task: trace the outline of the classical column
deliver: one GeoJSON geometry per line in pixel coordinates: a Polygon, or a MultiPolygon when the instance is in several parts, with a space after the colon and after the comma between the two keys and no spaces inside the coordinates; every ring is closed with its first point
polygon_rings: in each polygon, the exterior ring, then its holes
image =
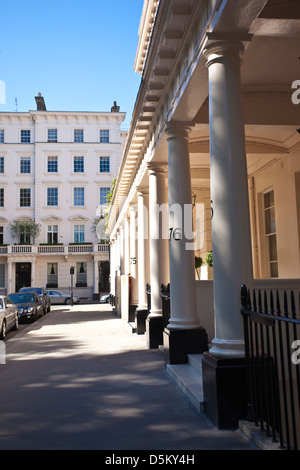
{"type": "Polygon", "coordinates": [[[139,189],[137,194],[138,202],[138,262],[137,266],[138,270],[138,306],[135,313],[135,321],[137,334],[144,334],[146,330],[146,320],[148,312],[147,307],[146,284],[149,279],[148,271],[149,273],[149,216],[148,212],[149,206],[149,192],[145,189],[139,189]]]}
{"type": "Polygon", "coordinates": [[[125,217],[124,224],[124,273],[122,274],[129,275],[130,271],[130,254],[129,235],[129,221],[127,217],[125,217]]]}
{"type": "Polygon", "coordinates": [[[204,391],[207,400],[206,409],[217,417],[215,423],[221,427],[221,422],[227,422],[243,414],[244,370],[244,342],[242,320],[240,309],[240,290],[243,283],[251,287],[253,278],[252,269],[251,241],[244,125],[243,120],[241,80],[240,72],[241,56],[245,48],[240,41],[216,41],[207,46],[205,53],[209,76],[209,111],[211,159],[210,163],[211,195],[213,207],[212,232],[213,248],[215,335],[209,354],[206,354],[203,363],[204,391]],[[211,403],[212,393],[212,370],[215,374],[215,383],[219,405],[211,403]],[[223,381],[219,382],[220,374],[214,372],[224,367],[223,381]],[[221,402],[225,409],[218,408],[221,402]],[[234,409],[230,409],[230,404],[234,403],[234,409]]]}
{"type": "Polygon", "coordinates": [[[138,261],[137,252],[136,247],[137,249],[137,238],[136,215],[136,209],[134,206],[130,206],[129,212],[130,222],[130,304],[137,307],[138,303],[138,272],[137,265],[138,261]]]}
{"type": "Polygon", "coordinates": [[[94,270],[93,281],[94,284],[93,289],[93,298],[98,300],[99,298],[99,266],[98,259],[94,259],[93,264],[93,272],[94,270]]]}
{"type": "Polygon", "coordinates": [[[8,294],[15,291],[14,290],[12,279],[12,261],[8,260],[7,263],[7,276],[6,289],[7,294],[8,294]]]}
{"type": "Polygon", "coordinates": [[[169,280],[168,243],[168,231],[166,228],[168,224],[167,196],[165,183],[165,167],[152,164],[148,164],[149,174],[149,215],[150,271],[151,297],[151,311],[147,318],[146,326],[147,340],[149,348],[156,348],[163,343],[163,323],[161,293],[161,283],[166,284],[169,280]]]}
{"type": "Polygon", "coordinates": [[[164,347],[166,355],[166,361],[170,363],[187,363],[187,353],[201,353],[207,349],[207,336],[205,330],[201,327],[197,313],[195,266],[193,243],[189,238],[192,225],[192,196],[189,151],[189,134],[191,127],[188,123],[170,122],[166,128],[168,147],[168,191],[169,213],[169,246],[170,268],[170,308],[171,314],[170,321],[165,331],[164,338],[164,347]]]}

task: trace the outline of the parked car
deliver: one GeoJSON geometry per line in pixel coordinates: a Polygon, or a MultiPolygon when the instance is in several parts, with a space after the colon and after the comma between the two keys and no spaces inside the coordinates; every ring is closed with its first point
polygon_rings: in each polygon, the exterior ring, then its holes
{"type": "MultiPolygon", "coordinates": [[[[66,294],[64,294],[56,290],[48,290],[46,291],[50,299],[51,304],[70,304],[71,302],[71,296],[66,294]]],[[[78,303],[80,302],[79,297],[73,295],[73,303],[78,303]]]]}
{"type": "Polygon", "coordinates": [[[100,302],[101,303],[109,303],[110,299],[110,294],[106,294],[102,296],[101,295],[100,302]]]}
{"type": "Polygon", "coordinates": [[[44,313],[50,312],[51,308],[51,304],[49,296],[44,288],[40,287],[24,287],[20,289],[19,288],[19,292],[33,292],[37,293],[44,303],[44,313]]]}
{"type": "Polygon", "coordinates": [[[39,295],[34,292],[19,292],[17,293],[12,293],[8,295],[9,299],[17,306],[18,312],[19,321],[25,320],[35,321],[44,314],[44,309],[43,300],[39,296],[39,295]]]}
{"type": "Polygon", "coordinates": [[[12,300],[6,296],[0,296],[0,339],[4,339],[8,331],[13,329],[18,330],[19,323],[18,314],[18,309],[16,305],[12,303],[12,300]]]}

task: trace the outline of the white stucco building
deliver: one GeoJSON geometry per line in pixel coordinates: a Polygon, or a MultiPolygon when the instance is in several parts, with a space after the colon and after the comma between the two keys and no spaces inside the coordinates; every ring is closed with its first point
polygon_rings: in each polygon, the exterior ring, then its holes
{"type": "Polygon", "coordinates": [[[120,128],[126,114],[120,111],[115,102],[110,112],[75,112],[47,111],[43,97],[39,94],[36,98],[37,110],[26,112],[0,112],[0,287],[2,292],[10,293],[19,289],[22,285],[52,287],[68,293],[70,288],[70,267],[74,267],[74,294],[85,299],[97,298],[100,291],[109,291],[109,249],[92,228],[106,204],[106,196],[118,171],[127,133],[120,128]],[[40,230],[38,236],[34,237],[24,231],[13,239],[9,224],[21,221],[39,224],[40,230]]]}

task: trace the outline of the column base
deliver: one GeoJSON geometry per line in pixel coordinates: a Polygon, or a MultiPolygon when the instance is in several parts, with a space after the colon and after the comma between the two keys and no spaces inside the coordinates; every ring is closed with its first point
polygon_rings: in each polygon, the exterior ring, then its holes
{"type": "Polygon", "coordinates": [[[202,354],[203,352],[208,350],[208,340],[206,330],[201,327],[193,329],[187,329],[183,330],[179,329],[170,330],[166,327],[163,334],[164,344],[165,364],[184,364],[188,362],[188,354],[202,354]]]}
{"type": "Polygon", "coordinates": [[[145,334],[146,330],[146,319],[148,315],[148,311],[147,308],[138,307],[135,312],[135,322],[136,332],[138,335],[145,334]]]}
{"type": "Polygon", "coordinates": [[[135,322],[135,312],[137,308],[137,305],[130,305],[129,308],[129,322],[135,322]]]}
{"type": "Polygon", "coordinates": [[[163,317],[162,315],[158,315],[156,316],[150,317],[148,316],[146,320],[146,337],[147,345],[148,349],[155,349],[159,348],[159,346],[163,344],[163,317]]]}
{"type": "Polygon", "coordinates": [[[202,365],[204,404],[205,413],[218,429],[237,429],[239,420],[246,419],[247,411],[247,383],[245,358],[221,359],[213,356],[206,352],[203,356],[202,365]]]}

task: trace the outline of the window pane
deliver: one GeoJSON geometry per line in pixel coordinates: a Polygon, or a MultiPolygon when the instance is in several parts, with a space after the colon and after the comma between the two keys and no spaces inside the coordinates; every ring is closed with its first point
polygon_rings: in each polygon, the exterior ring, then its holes
{"type": "Polygon", "coordinates": [[[48,142],[57,142],[57,129],[48,129],[48,142]]]}
{"type": "Polygon", "coordinates": [[[30,143],[30,130],[21,130],[21,143],[30,143]]]}
{"type": "Polygon", "coordinates": [[[4,173],[4,158],[2,155],[0,158],[0,173],[4,173]]]}
{"type": "Polygon", "coordinates": [[[276,235],[272,235],[268,237],[269,241],[269,253],[270,261],[277,261],[277,246],[276,235]]]}
{"type": "Polygon", "coordinates": [[[84,171],[84,157],[82,156],[76,156],[78,157],[74,157],[74,173],[83,173],[84,171]]]}
{"type": "Polygon", "coordinates": [[[58,206],[58,188],[47,188],[47,206],[58,206]]]}
{"type": "Polygon", "coordinates": [[[111,172],[110,171],[110,157],[100,157],[100,172],[107,173],[111,172]]]}
{"type": "Polygon", "coordinates": [[[74,206],[84,206],[84,188],[74,188],[74,206]]]}
{"type": "Polygon", "coordinates": [[[107,202],[107,196],[110,190],[110,188],[108,187],[101,187],[100,190],[100,205],[105,205],[107,202]]]}
{"type": "Polygon", "coordinates": [[[75,142],[79,143],[84,141],[83,138],[83,129],[75,129],[74,132],[74,142],[75,142]]]}
{"type": "Polygon", "coordinates": [[[85,226],[83,225],[75,225],[74,228],[74,242],[77,243],[81,243],[85,241],[85,226]]]}
{"type": "Polygon", "coordinates": [[[0,143],[4,143],[4,129],[0,129],[0,143]]]}
{"type": "Polygon", "coordinates": [[[58,171],[58,157],[56,156],[49,156],[48,159],[48,165],[47,169],[49,173],[57,173],[58,171]]]}
{"type": "Polygon", "coordinates": [[[100,130],[100,143],[109,143],[109,130],[105,129],[101,129],[103,130],[100,130]]]}
{"type": "Polygon", "coordinates": [[[31,161],[30,157],[22,157],[20,161],[20,173],[24,173],[29,174],[31,173],[31,161]]]}
{"type": "Polygon", "coordinates": [[[0,188],[0,207],[4,207],[4,188],[0,188]]]}
{"type": "Polygon", "coordinates": [[[31,189],[29,188],[21,188],[20,191],[20,207],[30,207],[31,205],[31,189]]]}

